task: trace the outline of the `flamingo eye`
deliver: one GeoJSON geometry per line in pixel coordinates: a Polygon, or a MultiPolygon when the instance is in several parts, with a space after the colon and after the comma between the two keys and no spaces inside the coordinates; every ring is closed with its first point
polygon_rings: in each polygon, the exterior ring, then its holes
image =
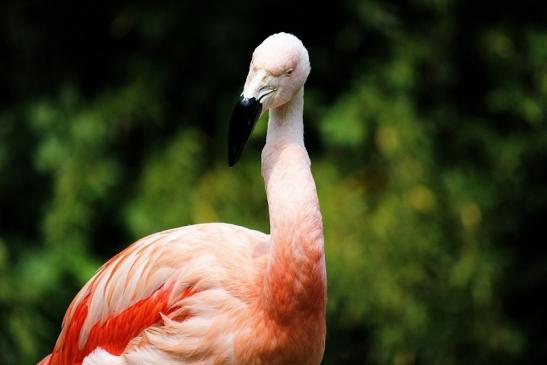
{"type": "Polygon", "coordinates": [[[285,71],[286,75],[291,75],[293,71],[293,69],[291,68],[285,71]]]}

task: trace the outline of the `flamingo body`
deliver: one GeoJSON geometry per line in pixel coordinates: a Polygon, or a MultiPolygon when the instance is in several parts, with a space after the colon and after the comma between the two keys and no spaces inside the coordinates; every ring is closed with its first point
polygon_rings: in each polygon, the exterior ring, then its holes
{"type": "MultiPolygon", "coordinates": [[[[268,38],[255,52],[244,91],[270,110],[267,142],[262,155],[262,173],[264,177],[269,205],[271,234],[267,234],[234,225],[216,223],[188,226],[153,234],[136,242],[107,262],[77,294],[66,312],[61,332],[52,353],[41,361],[40,365],[218,364],[227,365],[252,364],[291,364],[316,365],[320,363],[324,351],[325,331],[326,276],[323,248],[323,234],[321,216],[308,156],[303,143],[302,130],[303,85],[309,72],[307,52],[299,40],[290,34],[279,33],[268,38]]],[[[236,141],[244,144],[236,149],[236,162],[249,135],[236,141]]],[[[253,122],[244,121],[243,125],[252,125],[258,117],[256,107],[252,113],[253,122]]]]}

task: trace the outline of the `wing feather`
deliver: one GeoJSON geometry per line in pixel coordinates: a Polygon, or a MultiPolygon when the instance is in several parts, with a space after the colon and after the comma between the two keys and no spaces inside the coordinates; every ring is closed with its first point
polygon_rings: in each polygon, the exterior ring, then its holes
{"type": "Polygon", "coordinates": [[[162,314],[167,316],[178,309],[174,304],[193,293],[189,286],[180,291],[175,301],[172,295],[174,280],[169,280],[174,277],[180,268],[175,266],[166,266],[162,256],[170,253],[167,246],[169,240],[168,233],[173,231],[167,231],[143,238],[115,256],[99,269],[95,276],[86,284],[74,299],[66,313],[60,335],[49,360],[49,365],[66,365],[81,364],[86,355],[99,347],[115,355],[121,354],[131,340],[148,328],[162,321],[162,314]]]}
{"type": "MultiPolygon", "coordinates": [[[[237,258],[251,257],[254,248],[270,239],[262,233],[227,224],[214,223],[183,227],[154,234],[137,241],[105,263],[77,294],[67,310],[59,337],[51,355],[42,361],[42,365],[80,365],[85,357],[99,347],[115,356],[121,355],[125,351],[145,345],[156,332],[165,330],[166,318],[171,325],[176,322],[187,323],[187,317],[199,313],[210,322],[212,314],[202,315],[208,306],[193,307],[191,299],[207,294],[202,301],[215,293],[214,288],[230,288],[241,293],[235,295],[240,298],[249,285],[225,280],[252,278],[253,274],[240,275],[243,268],[253,271],[252,267],[242,267],[237,258]],[[218,264],[227,258],[236,260],[226,266],[218,264]]],[[[227,302],[219,298],[210,301],[209,306],[227,302]]]]}

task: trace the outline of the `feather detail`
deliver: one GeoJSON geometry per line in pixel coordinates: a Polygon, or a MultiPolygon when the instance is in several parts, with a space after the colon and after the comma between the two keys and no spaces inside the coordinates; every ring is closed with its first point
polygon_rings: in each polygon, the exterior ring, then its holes
{"type": "MultiPolygon", "coordinates": [[[[88,314],[90,298],[89,293],[77,307],[67,329],[65,341],[61,347],[54,350],[49,361],[48,365],[69,364],[81,364],[84,358],[96,348],[101,348],[111,354],[121,355],[131,340],[138,336],[146,329],[162,321],[162,316],[168,316],[179,308],[169,306],[169,299],[173,288],[163,285],[147,298],[140,300],[120,313],[109,317],[106,321],[95,323],[90,332],[83,348],[78,345],[78,341],[81,328],[88,314]]],[[[192,287],[184,290],[179,298],[181,300],[192,295],[192,287]]],[[[176,320],[183,321],[188,315],[179,315],[176,320]]],[[[145,344],[140,342],[139,347],[145,344]]]]}

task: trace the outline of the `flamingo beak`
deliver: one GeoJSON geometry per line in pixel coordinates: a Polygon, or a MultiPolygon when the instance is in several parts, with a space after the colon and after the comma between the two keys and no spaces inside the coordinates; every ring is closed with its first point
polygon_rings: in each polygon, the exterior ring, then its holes
{"type": "Polygon", "coordinates": [[[240,158],[247,142],[262,111],[262,103],[254,97],[248,98],[242,95],[235,107],[232,114],[228,134],[228,162],[230,167],[234,166],[240,158]]]}

